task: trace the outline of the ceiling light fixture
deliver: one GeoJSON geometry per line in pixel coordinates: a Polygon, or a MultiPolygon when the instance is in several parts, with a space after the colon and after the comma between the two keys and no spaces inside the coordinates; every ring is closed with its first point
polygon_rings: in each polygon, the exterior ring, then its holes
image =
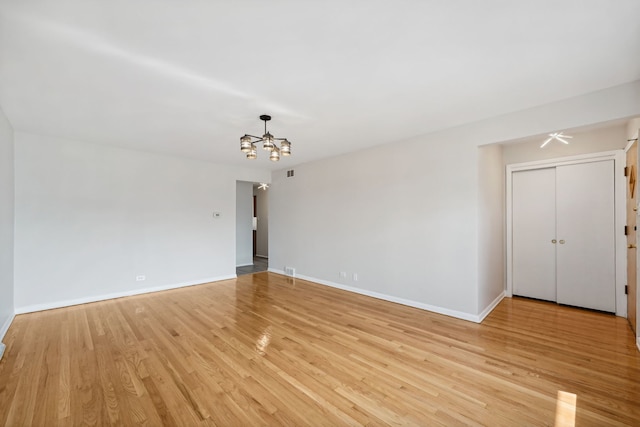
{"type": "Polygon", "coordinates": [[[555,139],[567,145],[570,143],[566,139],[566,138],[570,139],[574,137],[568,135],[564,135],[562,131],[561,132],[557,132],[549,134],[549,138],[546,139],[540,147],[540,148],[544,148],[548,143],[555,139]]]}
{"type": "Polygon", "coordinates": [[[265,122],[264,127],[265,128],[263,136],[259,137],[247,134],[240,138],[240,150],[246,154],[247,159],[253,159],[257,158],[257,151],[256,144],[262,142],[263,146],[263,149],[270,152],[269,157],[270,161],[279,161],[281,156],[287,156],[291,155],[291,143],[285,138],[276,138],[267,131],[267,121],[271,121],[271,116],[267,115],[261,115],[259,118],[265,122]],[[280,141],[280,147],[277,146],[275,141],[280,141]]]}

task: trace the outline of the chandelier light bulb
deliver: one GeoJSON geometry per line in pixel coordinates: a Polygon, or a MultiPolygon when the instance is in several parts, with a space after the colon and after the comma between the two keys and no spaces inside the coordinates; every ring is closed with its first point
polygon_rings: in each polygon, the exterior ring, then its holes
{"type": "Polygon", "coordinates": [[[283,141],[282,139],[280,150],[282,156],[290,156],[291,154],[291,146],[290,142],[286,139],[284,139],[283,141]]]}
{"type": "Polygon", "coordinates": [[[257,150],[255,144],[251,144],[251,148],[248,152],[247,155],[247,159],[256,159],[257,157],[257,150]]]}
{"type": "Polygon", "coordinates": [[[280,153],[277,147],[274,146],[274,148],[271,152],[269,158],[272,161],[276,162],[280,160],[280,153]]]}
{"type": "Polygon", "coordinates": [[[262,140],[263,138],[263,149],[265,150],[272,151],[274,147],[273,140],[274,139],[272,135],[268,132],[263,135],[262,140]]]}
{"type": "Polygon", "coordinates": [[[240,141],[241,151],[246,153],[250,152],[252,145],[251,137],[247,135],[244,135],[244,136],[240,138],[240,141]]]}

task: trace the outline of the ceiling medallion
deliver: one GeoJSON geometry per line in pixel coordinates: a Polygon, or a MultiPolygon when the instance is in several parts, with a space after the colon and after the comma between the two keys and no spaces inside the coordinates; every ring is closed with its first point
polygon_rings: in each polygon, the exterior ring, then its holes
{"type": "Polygon", "coordinates": [[[291,143],[285,138],[276,138],[267,131],[267,121],[271,120],[271,116],[267,115],[261,115],[259,118],[264,121],[264,133],[262,137],[255,136],[247,134],[240,138],[240,147],[242,152],[246,153],[246,157],[249,159],[253,159],[257,158],[257,153],[256,144],[262,142],[263,149],[269,152],[269,159],[272,161],[279,161],[281,156],[287,156],[291,155],[291,143]],[[280,147],[277,146],[275,141],[280,141],[280,147]]]}

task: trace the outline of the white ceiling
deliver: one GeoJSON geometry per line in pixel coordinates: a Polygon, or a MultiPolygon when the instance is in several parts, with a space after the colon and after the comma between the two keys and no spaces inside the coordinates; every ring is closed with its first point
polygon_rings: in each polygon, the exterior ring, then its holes
{"type": "Polygon", "coordinates": [[[0,105],[16,130],[255,167],[282,168],[324,157],[389,142],[610,87],[640,78],[640,1],[636,0],[430,0],[299,0],[295,1],[201,0],[0,0],[0,105]],[[276,136],[292,140],[293,156],[273,165],[261,150],[258,161],[247,161],[239,150],[239,137],[245,133],[262,134],[261,113],[274,116],[268,128],[276,136]]]}

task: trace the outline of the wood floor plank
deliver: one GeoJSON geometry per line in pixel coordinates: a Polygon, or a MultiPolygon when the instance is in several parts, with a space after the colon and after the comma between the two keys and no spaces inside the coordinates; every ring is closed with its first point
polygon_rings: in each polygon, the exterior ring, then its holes
{"type": "Polygon", "coordinates": [[[314,425],[410,425],[473,426],[554,425],[556,419],[575,418],[576,426],[640,425],[640,356],[625,318],[520,298],[504,299],[481,325],[266,272],[221,282],[17,316],[6,335],[6,353],[0,364],[0,426],[33,425],[164,425],[215,426],[314,425]]]}

